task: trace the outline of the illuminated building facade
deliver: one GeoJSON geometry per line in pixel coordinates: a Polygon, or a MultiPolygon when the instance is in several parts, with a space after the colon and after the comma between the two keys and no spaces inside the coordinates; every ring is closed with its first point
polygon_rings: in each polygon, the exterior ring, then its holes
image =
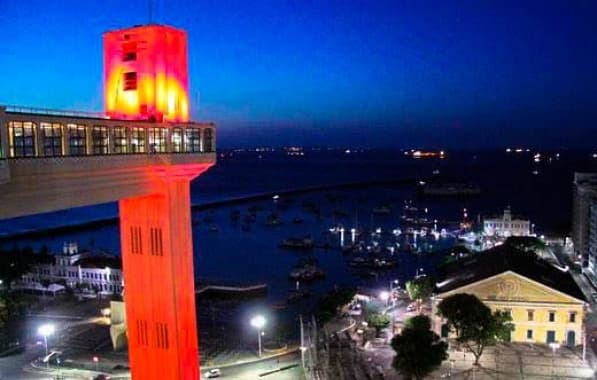
{"type": "Polygon", "coordinates": [[[189,121],[189,111],[187,57],[187,37],[184,31],[169,26],[159,25],[147,25],[106,32],[103,37],[104,47],[104,64],[105,102],[106,114],[112,118],[125,119],[166,121],[189,121]]]}
{"type": "Polygon", "coordinates": [[[106,105],[104,114],[95,114],[0,106],[0,219],[115,201],[119,202],[121,243],[129,357],[132,378],[137,380],[166,379],[199,379],[199,351],[196,321],[190,206],[190,181],[215,164],[215,126],[211,123],[197,123],[189,120],[186,34],[168,26],[150,25],[109,32],[104,35],[106,105]]]}
{"type": "Polygon", "coordinates": [[[568,272],[556,267],[541,259],[533,259],[523,252],[501,246],[479,253],[448,268],[445,275],[439,278],[436,285],[437,291],[432,301],[433,329],[444,338],[449,335],[444,321],[437,314],[437,305],[445,298],[460,293],[473,294],[494,311],[498,310],[507,311],[511,315],[514,328],[510,336],[511,342],[542,343],[558,343],[572,347],[586,343],[584,332],[585,315],[588,305],[582,292],[568,272]]]}
{"type": "Polygon", "coordinates": [[[505,208],[503,216],[483,219],[483,231],[485,236],[492,237],[506,238],[512,236],[531,236],[532,233],[530,220],[517,217],[513,217],[510,208],[505,208]]]}

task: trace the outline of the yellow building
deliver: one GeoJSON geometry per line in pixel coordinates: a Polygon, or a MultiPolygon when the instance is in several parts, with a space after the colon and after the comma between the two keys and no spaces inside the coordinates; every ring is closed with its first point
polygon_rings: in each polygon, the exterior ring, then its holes
{"type": "Polygon", "coordinates": [[[514,342],[550,343],[555,342],[572,347],[583,343],[584,318],[587,305],[583,294],[568,272],[530,254],[507,247],[501,246],[478,254],[467,260],[451,265],[437,283],[437,294],[433,299],[434,330],[444,338],[447,334],[444,322],[437,314],[437,304],[445,298],[458,293],[466,293],[475,295],[493,310],[505,310],[510,311],[515,328],[509,339],[514,342]]]}

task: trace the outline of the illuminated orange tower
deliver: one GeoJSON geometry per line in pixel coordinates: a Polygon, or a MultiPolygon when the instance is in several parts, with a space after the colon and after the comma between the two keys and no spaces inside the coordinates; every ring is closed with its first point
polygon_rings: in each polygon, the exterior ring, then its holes
{"type": "MultiPolygon", "coordinates": [[[[120,223],[130,367],[133,379],[145,380],[156,379],[182,379],[195,380],[199,378],[199,354],[196,321],[190,206],[190,180],[209,168],[210,164],[188,164],[164,167],[154,166],[147,169],[154,174],[156,192],[152,194],[119,200],[120,223]]],[[[184,31],[163,25],[146,25],[104,33],[105,105],[107,116],[118,119],[146,120],[152,122],[187,122],[189,118],[187,56],[187,39],[184,31]]]]}
{"type": "Polygon", "coordinates": [[[187,51],[187,42],[186,33],[182,30],[162,25],[145,25],[104,33],[104,61],[105,109],[108,116],[118,119],[127,119],[165,121],[188,121],[189,117],[187,51]]]}

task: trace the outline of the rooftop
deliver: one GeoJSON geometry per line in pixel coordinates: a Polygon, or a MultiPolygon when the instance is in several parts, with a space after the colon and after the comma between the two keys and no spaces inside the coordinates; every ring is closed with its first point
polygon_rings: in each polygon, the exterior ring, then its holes
{"type": "Polygon", "coordinates": [[[438,284],[444,284],[436,289],[438,293],[444,293],[508,271],[513,272],[580,300],[586,301],[584,295],[568,271],[562,271],[546,261],[540,258],[532,251],[523,251],[505,244],[474,255],[470,258],[450,264],[441,269],[438,275],[438,284]]]}
{"type": "Polygon", "coordinates": [[[92,268],[103,269],[107,267],[113,269],[122,269],[122,262],[120,257],[109,255],[94,255],[96,256],[91,256],[80,259],[74,264],[80,266],[83,268],[92,268]]]}

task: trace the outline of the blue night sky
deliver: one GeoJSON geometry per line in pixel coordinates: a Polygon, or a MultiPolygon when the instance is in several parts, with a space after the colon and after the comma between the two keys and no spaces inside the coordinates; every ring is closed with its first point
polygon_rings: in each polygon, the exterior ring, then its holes
{"type": "MultiPolygon", "coordinates": [[[[546,146],[594,147],[597,136],[597,21],[597,1],[582,1],[310,1],[252,0],[176,1],[154,0],[154,21],[188,30],[193,118],[217,121],[220,146],[304,144],[309,145],[410,146],[415,145],[448,147],[501,146],[516,143],[546,146]]],[[[102,111],[102,31],[148,22],[147,1],[69,1],[0,0],[1,58],[0,104],[15,104],[39,107],[102,111]]]]}

